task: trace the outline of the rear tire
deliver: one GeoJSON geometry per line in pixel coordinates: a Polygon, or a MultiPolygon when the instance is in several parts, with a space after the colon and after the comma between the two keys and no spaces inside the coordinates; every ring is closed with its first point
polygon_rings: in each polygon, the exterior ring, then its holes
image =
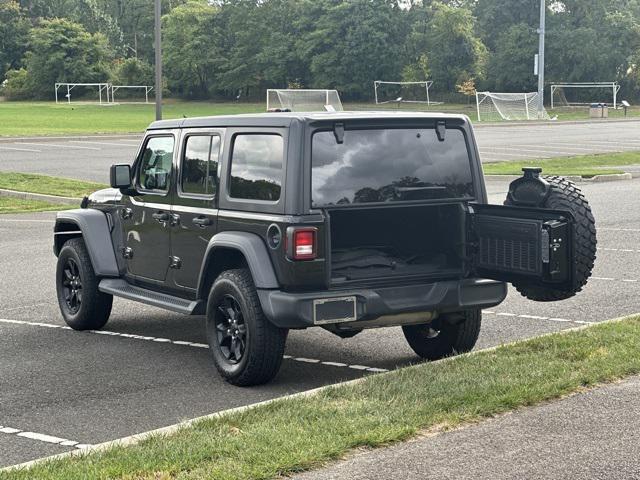
{"type": "Polygon", "coordinates": [[[68,326],[75,330],[99,330],[108,322],[112,307],[113,296],[99,291],[98,286],[99,280],[96,276],[84,242],[82,238],[74,238],[67,241],[63,246],[58,256],[56,276],[56,285],[58,302],[63,317],[68,326]]]}
{"type": "Polygon", "coordinates": [[[543,208],[568,211],[572,213],[575,219],[574,241],[575,255],[575,275],[577,287],[574,291],[553,290],[543,287],[514,282],[513,284],[517,291],[530,300],[545,302],[557,301],[571,298],[584,287],[591,275],[596,257],[596,250],[597,242],[595,221],[589,204],[579,188],[573,183],[560,176],[544,176],[543,178],[550,184],[551,188],[549,195],[544,203],[543,208]]]}
{"type": "Polygon", "coordinates": [[[481,310],[468,310],[459,313],[443,316],[434,321],[427,324],[403,326],[403,333],[409,345],[417,355],[426,360],[436,360],[470,351],[475,345],[478,338],[481,326],[481,310]]]}
{"type": "Polygon", "coordinates": [[[250,386],[263,384],[273,379],[278,372],[282,362],[288,330],[276,327],[264,316],[250,272],[246,269],[235,269],[226,271],[219,275],[211,289],[207,305],[207,338],[216,368],[222,377],[228,382],[237,386],[250,386]]]}

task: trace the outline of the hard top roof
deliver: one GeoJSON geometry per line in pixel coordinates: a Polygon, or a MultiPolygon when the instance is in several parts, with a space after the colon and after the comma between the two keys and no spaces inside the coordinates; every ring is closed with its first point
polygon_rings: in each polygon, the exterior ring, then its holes
{"type": "Polygon", "coordinates": [[[467,116],[458,114],[431,113],[400,111],[359,111],[351,112],[346,111],[342,112],[286,112],[228,115],[172,119],[155,121],[147,129],[161,129],[209,127],[287,127],[294,121],[298,121],[310,123],[318,121],[330,120],[335,121],[355,120],[420,119],[440,119],[444,118],[466,120],[467,116]]]}

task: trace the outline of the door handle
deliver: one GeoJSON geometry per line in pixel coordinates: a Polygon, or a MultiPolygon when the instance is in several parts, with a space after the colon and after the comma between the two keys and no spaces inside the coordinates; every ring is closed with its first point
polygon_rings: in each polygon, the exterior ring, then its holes
{"type": "Polygon", "coordinates": [[[169,220],[170,216],[168,213],[164,212],[158,212],[152,214],[152,218],[153,218],[159,222],[165,224],[169,220]]]}
{"type": "Polygon", "coordinates": [[[212,224],[212,220],[210,218],[204,217],[196,217],[192,219],[192,223],[199,226],[203,228],[212,224]]]}

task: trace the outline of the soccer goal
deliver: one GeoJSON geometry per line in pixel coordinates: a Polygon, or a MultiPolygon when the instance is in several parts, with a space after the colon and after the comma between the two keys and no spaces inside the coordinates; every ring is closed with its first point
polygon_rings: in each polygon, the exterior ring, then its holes
{"type": "Polygon", "coordinates": [[[60,100],[59,89],[63,88],[61,93],[67,92],[64,96],[68,104],[72,103],[72,96],[82,100],[81,101],[87,103],[109,104],[111,100],[110,97],[111,83],[74,83],[60,82],[55,84],[55,99],[56,103],[65,100],[60,100]]]}
{"type": "Polygon", "coordinates": [[[430,98],[430,90],[434,81],[424,80],[426,81],[406,82],[374,81],[374,85],[375,101],[377,105],[393,103],[414,103],[430,105],[437,104],[442,104],[442,102],[433,102],[430,98]]]}
{"type": "Polygon", "coordinates": [[[285,111],[298,112],[329,111],[343,111],[343,107],[337,90],[312,89],[267,89],[267,111],[285,111]]]}
{"type": "MultiPolygon", "coordinates": [[[[534,120],[539,119],[538,114],[538,92],[526,93],[505,93],[483,92],[477,92],[476,96],[478,121],[524,120],[534,120]]],[[[544,110],[542,119],[550,119],[548,113],[544,110]]]]}
{"type": "Polygon", "coordinates": [[[118,103],[142,103],[142,99],[139,96],[143,95],[144,95],[144,103],[149,103],[149,93],[153,90],[153,86],[141,85],[111,85],[111,102],[116,103],[115,94],[118,90],[124,90],[127,92],[124,97],[120,99],[118,103]],[[122,100],[124,98],[127,100],[122,100]]]}
{"type": "Polygon", "coordinates": [[[583,82],[581,83],[557,83],[551,85],[551,108],[558,106],[564,106],[564,107],[588,105],[595,102],[600,103],[605,103],[602,98],[593,97],[593,90],[599,91],[598,95],[610,95],[611,103],[615,109],[618,105],[618,94],[621,87],[617,82],[583,82]],[[580,92],[575,92],[567,97],[567,90],[577,89],[580,92]]]}

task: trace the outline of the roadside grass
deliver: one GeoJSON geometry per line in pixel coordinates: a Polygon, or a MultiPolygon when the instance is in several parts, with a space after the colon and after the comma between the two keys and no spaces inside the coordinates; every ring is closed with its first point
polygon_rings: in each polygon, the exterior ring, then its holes
{"type": "Polygon", "coordinates": [[[500,162],[483,164],[484,174],[507,175],[521,175],[523,167],[542,167],[545,174],[564,175],[577,175],[585,177],[591,177],[596,175],[625,173],[625,170],[617,167],[628,165],[640,165],[640,152],[621,152],[623,153],[589,155],[570,157],[561,157],[537,160],[500,162]]]}
{"type": "Polygon", "coordinates": [[[283,399],[251,409],[198,422],[169,436],[154,436],[135,445],[40,463],[30,469],[0,472],[0,480],[35,479],[111,478],[134,479],[268,479],[318,467],[331,460],[339,459],[352,449],[364,447],[378,447],[407,439],[420,433],[441,431],[519,408],[562,397],[596,385],[640,373],[640,315],[581,329],[536,338],[440,362],[419,365],[369,377],[359,382],[328,388],[315,395],[283,399]]]}
{"type": "Polygon", "coordinates": [[[6,197],[0,197],[0,214],[19,213],[25,213],[47,211],[59,211],[74,207],[42,201],[28,200],[6,197]]]}
{"type": "Polygon", "coordinates": [[[11,172],[0,172],[0,189],[5,189],[26,192],[68,197],[82,197],[107,186],[103,184],[43,175],[11,172]]]}
{"type": "MultiPolygon", "coordinates": [[[[155,108],[153,104],[126,104],[107,106],[91,104],[57,104],[53,102],[16,102],[2,101],[0,105],[0,136],[75,135],[105,133],[140,133],[155,119],[155,108]]],[[[163,105],[163,117],[167,119],[200,116],[265,112],[265,103],[222,102],[186,101],[167,99],[163,105]]],[[[475,123],[477,119],[475,102],[464,104],[444,104],[427,106],[423,104],[394,104],[376,105],[372,103],[345,103],[345,110],[407,110],[458,113],[467,114],[475,123]]],[[[552,117],[557,115],[559,120],[588,120],[588,108],[560,108],[549,112],[552,117]]],[[[628,111],[631,117],[640,116],[640,107],[633,107],[628,111]]],[[[618,118],[624,115],[621,110],[611,110],[609,115],[613,118],[618,118]]]]}

